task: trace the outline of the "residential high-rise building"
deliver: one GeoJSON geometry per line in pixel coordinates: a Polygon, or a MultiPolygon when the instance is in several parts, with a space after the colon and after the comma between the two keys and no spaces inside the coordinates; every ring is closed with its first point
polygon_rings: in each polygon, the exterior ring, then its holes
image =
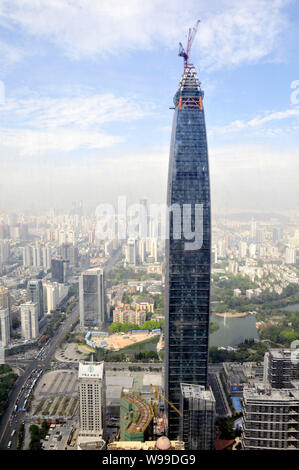
{"type": "Polygon", "coordinates": [[[243,408],[242,447],[246,450],[294,450],[299,449],[299,389],[295,387],[291,389],[272,389],[266,385],[261,383],[245,387],[243,393],[243,408]]]}
{"type": "Polygon", "coordinates": [[[37,338],[39,334],[38,315],[38,304],[31,302],[27,302],[21,305],[21,325],[22,337],[26,340],[33,340],[37,338]]]}
{"type": "Polygon", "coordinates": [[[282,236],[282,231],[281,227],[273,227],[272,232],[272,238],[274,242],[276,242],[280,240],[282,236]]]}
{"type": "Polygon", "coordinates": [[[27,288],[27,301],[32,302],[37,304],[38,316],[39,321],[44,315],[44,307],[43,292],[43,288],[42,281],[37,279],[33,279],[33,280],[28,281],[27,288]]]}
{"type": "Polygon", "coordinates": [[[47,271],[51,269],[51,264],[52,250],[50,246],[43,246],[42,249],[42,253],[43,267],[45,271],[47,271]]]}
{"type": "Polygon", "coordinates": [[[26,267],[32,266],[33,263],[32,248],[30,245],[26,245],[26,246],[22,248],[23,256],[23,266],[26,267]]]}
{"type": "Polygon", "coordinates": [[[0,286],[0,308],[7,309],[10,311],[10,296],[8,288],[4,287],[5,286],[0,286]]]}
{"type": "Polygon", "coordinates": [[[45,282],[43,283],[44,301],[44,309],[47,315],[50,315],[56,308],[59,302],[59,283],[45,282]]]}
{"type": "Polygon", "coordinates": [[[245,258],[247,255],[247,243],[244,241],[240,241],[239,248],[239,253],[241,258],[245,258]]]}
{"type": "Polygon", "coordinates": [[[80,424],[80,432],[82,436],[83,432],[87,436],[103,435],[104,431],[105,415],[105,377],[104,362],[99,363],[95,362],[80,362],[78,375],[79,383],[80,424]]]}
{"type": "Polygon", "coordinates": [[[211,390],[205,390],[204,386],[192,384],[181,384],[181,401],[180,410],[182,414],[180,422],[180,433],[181,439],[185,444],[185,449],[192,450],[214,450],[214,429],[216,410],[215,399],[211,390]]]}
{"type": "Polygon", "coordinates": [[[250,231],[251,239],[252,241],[256,241],[257,233],[257,221],[256,221],[252,219],[251,222],[250,231]]]}
{"type": "Polygon", "coordinates": [[[0,308],[0,316],[1,336],[2,346],[5,347],[9,346],[10,340],[10,322],[9,311],[6,307],[6,309],[0,308]]]}
{"type": "Polygon", "coordinates": [[[153,257],[155,262],[156,262],[158,258],[157,249],[158,251],[157,239],[155,238],[151,240],[151,249],[150,256],[153,257]]]}
{"type": "Polygon", "coordinates": [[[139,259],[141,263],[144,263],[146,259],[146,241],[144,239],[140,239],[139,241],[138,239],[138,249],[139,259]]]}
{"type": "Polygon", "coordinates": [[[122,323],[129,322],[134,324],[141,325],[146,321],[146,311],[140,310],[132,310],[120,307],[116,307],[116,308],[113,312],[113,322],[122,323]]]}
{"type": "MultiPolygon", "coordinates": [[[[210,198],[209,167],[206,129],[203,102],[203,93],[193,65],[187,63],[179,87],[174,99],[175,106],[171,142],[168,181],[168,192],[167,203],[169,210],[173,208],[169,215],[169,236],[166,242],[166,281],[165,316],[165,392],[170,402],[179,408],[181,391],[180,383],[197,384],[207,388],[210,297],[211,231],[210,198]],[[191,207],[191,217],[188,217],[189,213],[184,205],[191,207]],[[190,234],[191,229],[195,234],[193,241],[190,234]],[[176,208],[180,209],[181,219],[177,214],[176,208]]],[[[179,414],[169,406],[167,410],[168,422],[168,438],[178,439],[180,429],[179,414]]]]}
{"type": "Polygon", "coordinates": [[[265,354],[264,361],[264,382],[269,385],[273,388],[277,389],[290,388],[291,386],[291,382],[299,379],[299,351],[292,349],[286,349],[271,349],[265,354]]]}
{"type": "Polygon", "coordinates": [[[0,241],[0,260],[4,263],[6,263],[9,258],[10,252],[10,245],[9,241],[0,241]]]}
{"type": "Polygon", "coordinates": [[[286,248],[285,255],[285,260],[286,264],[295,264],[296,262],[296,248],[293,246],[289,246],[286,248]]]}
{"type": "Polygon", "coordinates": [[[87,327],[104,326],[105,322],[105,303],[104,280],[104,273],[102,269],[98,268],[92,268],[83,272],[80,277],[79,284],[79,294],[80,316],[80,323],[81,327],[87,327]]]}
{"type": "Polygon", "coordinates": [[[133,264],[136,265],[137,261],[137,240],[133,239],[128,239],[128,241],[126,247],[126,260],[129,264],[133,264]]]}
{"type": "Polygon", "coordinates": [[[10,320],[10,328],[12,328],[11,308],[11,303],[9,289],[3,286],[0,286],[0,309],[8,309],[10,320]]]}

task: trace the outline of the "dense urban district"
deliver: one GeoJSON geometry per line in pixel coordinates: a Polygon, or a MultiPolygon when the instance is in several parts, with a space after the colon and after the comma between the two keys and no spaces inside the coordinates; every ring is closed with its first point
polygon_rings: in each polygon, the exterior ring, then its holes
{"type": "MultiPolygon", "coordinates": [[[[173,405],[166,393],[163,382],[165,345],[164,286],[165,243],[155,231],[160,221],[149,218],[149,235],[146,239],[98,240],[96,234],[96,218],[84,214],[82,203],[74,203],[71,213],[60,213],[53,210],[43,215],[0,214],[0,320],[1,326],[0,409],[1,418],[0,439],[2,449],[26,449],[39,450],[188,448],[188,438],[167,439],[167,425],[166,404],[173,405]]],[[[263,448],[269,448],[272,441],[279,447],[297,448],[299,399],[296,395],[297,365],[292,365],[290,348],[293,341],[299,340],[299,266],[297,254],[299,243],[299,214],[232,214],[226,218],[215,216],[212,227],[212,260],[209,367],[208,383],[212,394],[199,388],[196,396],[202,397],[213,425],[213,448],[237,450],[255,445],[255,431],[246,432],[246,427],[259,408],[270,402],[272,407],[284,405],[294,411],[293,422],[285,429],[288,434],[284,439],[284,428],[278,426],[280,437],[268,435],[263,448]],[[263,389],[279,376],[284,386],[274,384],[269,395],[263,389]]],[[[186,386],[184,392],[185,400],[195,392],[186,386]]],[[[182,411],[175,406],[174,412],[179,416],[182,411]]],[[[263,413],[258,425],[263,426],[263,413]]],[[[203,429],[208,429],[208,423],[203,423],[203,429]]],[[[212,438],[207,436],[206,447],[212,438]]],[[[140,202],[147,208],[147,200],[140,202]]]]}

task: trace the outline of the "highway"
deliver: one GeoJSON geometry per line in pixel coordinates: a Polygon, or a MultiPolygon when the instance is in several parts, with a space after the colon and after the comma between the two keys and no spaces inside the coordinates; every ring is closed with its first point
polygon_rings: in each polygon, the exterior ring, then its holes
{"type": "Polygon", "coordinates": [[[42,357],[32,360],[28,365],[23,375],[18,378],[12,390],[9,398],[8,405],[1,418],[0,425],[0,449],[7,449],[9,441],[12,441],[11,449],[16,449],[17,443],[18,430],[21,423],[25,420],[26,412],[18,411],[15,415],[13,411],[17,400],[18,400],[18,407],[22,408],[28,389],[27,385],[30,377],[34,372],[37,369],[36,375],[39,370],[50,368],[52,356],[55,354],[57,344],[60,342],[72,324],[78,317],[78,304],[76,304],[72,311],[68,314],[66,319],[60,326],[45,348],[42,357]],[[16,431],[12,439],[11,434],[15,428],[16,431]]]}

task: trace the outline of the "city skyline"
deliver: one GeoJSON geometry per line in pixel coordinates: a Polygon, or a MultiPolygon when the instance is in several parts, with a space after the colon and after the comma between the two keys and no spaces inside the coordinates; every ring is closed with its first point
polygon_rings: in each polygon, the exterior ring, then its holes
{"type": "MultiPolygon", "coordinates": [[[[144,450],[140,463],[195,463],[198,450],[299,450],[299,203],[298,180],[299,78],[296,47],[299,27],[298,0],[210,0],[168,0],[83,0],[0,0],[0,450],[84,450],[111,451],[144,450]]],[[[108,458],[102,453],[102,464],[121,463],[114,451],[108,458]]],[[[133,468],[137,457],[130,458],[133,468]]]]}
{"type": "Polygon", "coordinates": [[[166,111],[171,105],[171,91],[176,85],[176,78],[181,71],[182,61],[176,57],[179,39],[183,41],[188,27],[201,17],[201,24],[193,45],[192,57],[199,66],[203,88],[208,92],[207,107],[211,168],[211,185],[213,208],[217,211],[243,210],[298,209],[299,199],[296,180],[298,147],[296,140],[298,128],[298,70],[295,43],[298,14],[295,1],[251,1],[242,6],[237,2],[211,1],[208,6],[201,2],[187,0],[183,10],[178,0],[164,8],[161,1],[153,2],[144,10],[141,2],[103,4],[102,8],[88,0],[83,11],[78,1],[47,5],[38,1],[33,8],[29,2],[2,1],[0,8],[1,60],[0,147],[2,170],[0,189],[0,210],[32,210],[70,207],[73,200],[84,199],[84,205],[92,210],[100,203],[109,202],[115,198],[115,188],[134,202],[143,196],[158,203],[165,200],[171,113],[166,111]],[[72,18],[68,24],[63,18],[72,18]]]}

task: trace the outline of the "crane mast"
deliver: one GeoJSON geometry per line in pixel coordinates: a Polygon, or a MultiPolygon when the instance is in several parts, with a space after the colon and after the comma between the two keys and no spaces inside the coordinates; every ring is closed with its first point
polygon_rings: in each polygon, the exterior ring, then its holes
{"type": "Polygon", "coordinates": [[[179,51],[178,55],[184,58],[184,67],[185,69],[188,65],[190,54],[191,48],[199,26],[200,20],[198,19],[193,28],[189,28],[188,39],[187,43],[186,50],[184,48],[181,42],[179,44],[179,51]]]}

